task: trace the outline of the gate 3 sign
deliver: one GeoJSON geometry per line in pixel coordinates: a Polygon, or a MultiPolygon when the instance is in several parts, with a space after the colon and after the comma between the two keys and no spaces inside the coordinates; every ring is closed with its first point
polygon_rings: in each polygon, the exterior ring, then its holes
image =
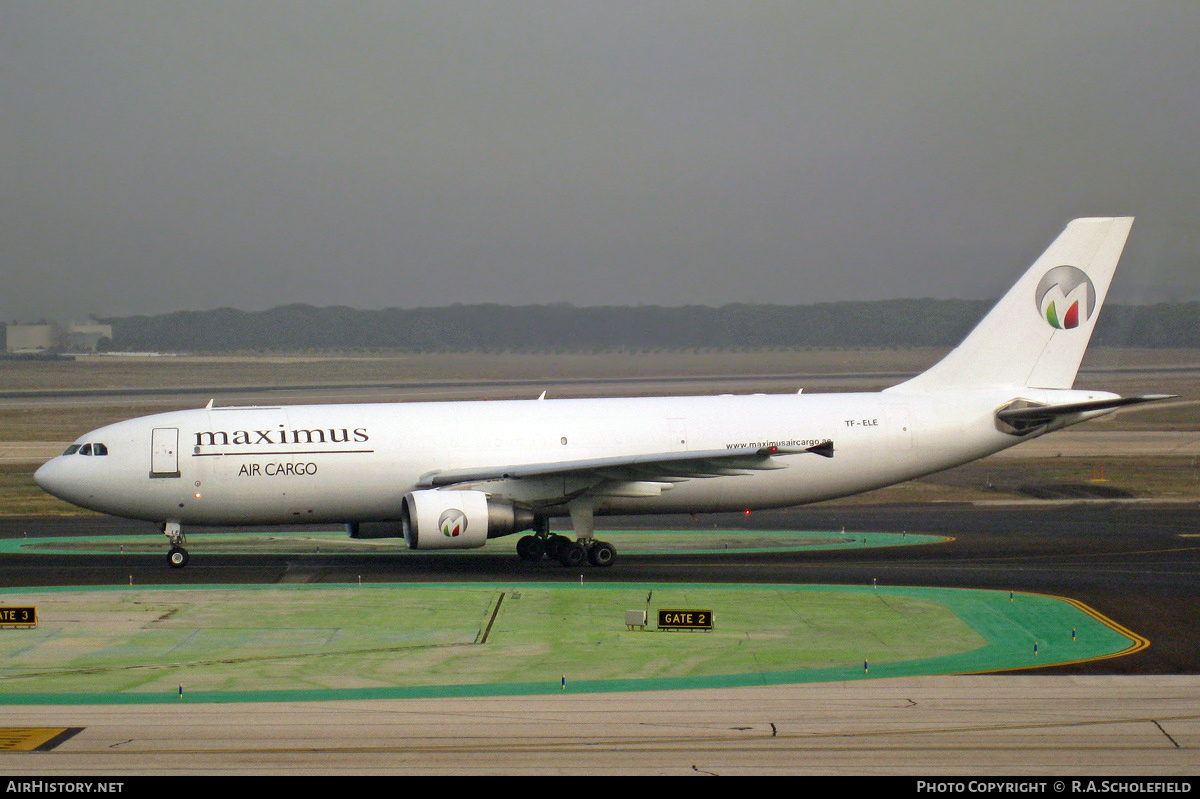
{"type": "Polygon", "coordinates": [[[658,629],[690,629],[713,630],[713,611],[707,610],[659,609],[658,614],[658,629]]]}
{"type": "Polygon", "coordinates": [[[17,626],[32,627],[37,625],[37,616],[35,607],[0,607],[0,626],[17,626]]]}

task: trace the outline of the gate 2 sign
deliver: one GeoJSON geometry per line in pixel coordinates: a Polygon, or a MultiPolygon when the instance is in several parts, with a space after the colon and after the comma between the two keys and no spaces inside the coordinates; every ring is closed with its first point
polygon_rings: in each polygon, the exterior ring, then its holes
{"type": "Polygon", "coordinates": [[[674,629],[690,629],[713,630],[713,612],[708,610],[661,609],[658,612],[658,628],[663,630],[674,629]]]}

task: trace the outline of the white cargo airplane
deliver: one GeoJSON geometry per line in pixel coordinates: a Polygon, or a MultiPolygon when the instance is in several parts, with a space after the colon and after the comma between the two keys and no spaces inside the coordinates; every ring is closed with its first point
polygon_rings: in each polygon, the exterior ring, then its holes
{"type": "Polygon", "coordinates": [[[170,541],[169,565],[186,565],[183,526],[344,523],[350,537],[404,537],[413,550],[477,548],[491,538],[533,529],[517,543],[517,553],[527,561],[553,556],[566,565],[611,566],[615,548],[593,537],[594,515],[737,511],[798,505],[868,491],[975,460],[1051,431],[1108,413],[1118,407],[1164,398],[1071,389],[1133,218],[1075,219],[958,348],[923,374],[879,393],[820,394],[327,405],[278,407],[208,407],[133,419],[89,432],[36,472],[35,481],[49,493],[83,507],[114,515],[159,522],[170,541]],[[548,532],[551,517],[569,517],[577,540],[548,532]]]}

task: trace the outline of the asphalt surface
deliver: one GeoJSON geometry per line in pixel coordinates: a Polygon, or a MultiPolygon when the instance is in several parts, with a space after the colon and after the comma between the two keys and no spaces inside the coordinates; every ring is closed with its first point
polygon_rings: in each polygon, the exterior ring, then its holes
{"type": "MultiPolygon", "coordinates": [[[[1040,592],[1078,600],[1152,642],[1134,655],[1016,674],[889,679],[722,690],[683,690],[642,693],[248,704],[119,706],[32,705],[0,707],[0,728],[59,728],[79,732],[51,750],[3,756],[9,775],[77,775],[288,774],[613,774],[1064,775],[1161,775],[1169,779],[1200,772],[1200,632],[1195,624],[1200,602],[1200,504],[1073,502],[986,507],[963,505],[825,506],[739,516],[609,519],[605,527],[732,528],[931,532],[954,537],[948,543],[894,548],[762,554],[738,553],[622,556],[612,568],[583,571],[588,581],[909,584],[1040,592]]],[[[560,581],[576,575],[555,563],[522,564],[514,554],[427,553],[247,556],[206,553],[202,534],[190,538],[191,563],[183,570],[170,570],[164,556],[100,555],[0,555],[0,581],[9,586],[281,583],[285,582],[560,581]]],[[[93,516],[0,520],[0,537],[157,533],[155,526],[93,516]]]]}
{"type": "MultiPolygon", "coordinates": [[[[1200,534],[1200,504],[1148,504],[1137,502],[1033,502],[1000,506],[959,505],[823,506],[742,515],[600,519],[599,528],[768,529],[935,533],[953,537],[945,544],[893,548],[813,552],[623,555],[612,569],[585,569],[585,578],[593,582],[835,583],[984,588],[1049,594],[1078,600],[1152,642],[1143,652],[1115,659],[1039,670],[1039,674],[1141,675],[1200,674],[1200,534]]],[[[6,586],[165,584],[246,584],[447,581],[563,581],[566,569],[555,563],[524,564],[513,555],[408,552],[356,555],[226,555],[205,553],[203,533],[194,533],[188,543],[192,559],[184,570],[169,570],[163,558],[140,555],[0,555],[0,581],[6,586]]],[[[96,516],[0,518],[0,538],[144,533],[161,537],[154,525],[96,516]]]]}

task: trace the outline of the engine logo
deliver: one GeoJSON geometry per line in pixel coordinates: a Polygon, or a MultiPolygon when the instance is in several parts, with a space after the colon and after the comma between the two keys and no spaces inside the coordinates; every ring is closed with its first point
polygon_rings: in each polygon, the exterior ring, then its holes
{"type": "Polygon", "coordinates": [[[457,537],[466,531],[467,525],[467,518],[462,510],[455,508],[446,509],[440,516],[438,525],[443,535],[447,537],[457,537]]]}
{"type": "Polygon", "coordinates": [[[1096,306],[1096,293],[1093,283],[1083,271],[1073,266],[1064,265],[1051,268],[1042,278],[1037,287],[1035,298],[1040,315],[1055,329],[1072,329],[1091,318],[1096,306]]]}

